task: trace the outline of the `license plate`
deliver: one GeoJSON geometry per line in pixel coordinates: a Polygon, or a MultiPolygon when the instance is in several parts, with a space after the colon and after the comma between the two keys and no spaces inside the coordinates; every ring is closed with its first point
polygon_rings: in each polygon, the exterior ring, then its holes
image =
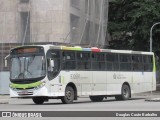
{"type": "Polygon", "coordinates": [[[22,95],[24,94],[28,94],[28,91],[22,91],[18,93],[22,95]]]}

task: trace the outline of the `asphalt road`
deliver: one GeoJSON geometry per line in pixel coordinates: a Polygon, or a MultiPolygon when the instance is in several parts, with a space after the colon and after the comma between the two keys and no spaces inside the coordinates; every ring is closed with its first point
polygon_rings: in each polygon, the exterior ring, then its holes
{"type": "MultiPolygon", "coordinates": [[[[72,104],[62,104],[60,100],[49,100],[49,102],[46,102],[42,105],[35,105],[31,99],[23,99],[9,98],[8,101],[10,103],[6,104],[0,104],[0,111],[160,111],[160,102],[148,102],[144,100],[147,98],[160,98],[160,92],[156,93],[154,93],[152,94],[148,93],[136,95],[133,96],[130,100],[126,101],[116,101],[114,97],[108,98],[103,100],[103,102],[91,102],[89,98],[86,97],[80,98],[72,104]]],[[[106,120],[106,118],[85,118],[83,117],[83,119],[100,120],[106,120]]],[[[62,118],[56,118],[63,120],[63,119],[68,120],[74,119],[72,118],[66,118],[60,117],[62,118]]],[[[77,118],[75,119],[81,120],[82,118],[77,118]]],[[[158,118],[153,118],[152,120],[156,119],[160,119],[158,118]]],[[[112,119],[107,117],[107,120],[112,119]]],[[[131,118],[129,119],[134,119],[136,120],[136,118],[131,118]]],[[[118,120],[123,118],[117,118],[118,120]]],[[[145,118],[145,120],[147,119],[151,119],[149,118],[145,118]]],[[[47,118],[46,119],[50,119],[52,118],[47,118]]],[[[44,117],[42,120],[45,119],[44,117]]],[[[7,99],[7,98],[8,97],[4,98],[7,99]]],[[[128,119],[129,118],[125,119],[128,120],[128,119]]],[[[34,118],[29,118],[32,119],[34,118]]],[[[55,117],[54,120],[56,119],[55,117]]]]}

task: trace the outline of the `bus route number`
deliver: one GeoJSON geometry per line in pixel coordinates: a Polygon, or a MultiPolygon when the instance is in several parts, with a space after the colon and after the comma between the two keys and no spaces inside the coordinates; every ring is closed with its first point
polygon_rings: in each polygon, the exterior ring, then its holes
{"type": "Polygon", "coordinates": [[[71,74],[70,77],[72,79],[79,79],[80,78],[80,74],[71,74]]]}

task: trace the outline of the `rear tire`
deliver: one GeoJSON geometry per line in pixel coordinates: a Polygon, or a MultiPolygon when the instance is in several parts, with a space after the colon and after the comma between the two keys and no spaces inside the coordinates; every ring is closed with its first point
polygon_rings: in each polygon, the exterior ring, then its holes
{"type": "Polygon", "coordinates": [[[89,96],[91,101],[94,102],[99,102],[103,101],[104,97],[105,96],[89,96]]]}
{"type": "Polygon", "coordinates": [[[35,104],[43,104],[45,100],[45,98],[41,97],[36,97],[32,98],[32,99],[35,104]]]}
{"type": "Polygon", "coordinates": [[[121,95],[119,95],[115,96],[116,100],[128,100],[130,98],[131,94],[130,87],[126,84],[125,83],[122,87],[121,91],[121,95]]]}
{"type": "Polygon", "coordinates": [[[74,91],[72,87],[71,86],[67,86],[65,90],[65,96],[61,98],[62,103],[66,104],[70,104],[73,103],[74,97],[74,91]]]}

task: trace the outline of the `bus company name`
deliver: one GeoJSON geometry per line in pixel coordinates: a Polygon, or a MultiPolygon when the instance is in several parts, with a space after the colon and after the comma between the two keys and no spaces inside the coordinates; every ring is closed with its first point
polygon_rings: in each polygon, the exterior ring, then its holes
{"type": "Polygon", "coordinates": [[[122,74],[114,74],[113,77],[113,79],[126,79],[126,77],[122,74]]]}

